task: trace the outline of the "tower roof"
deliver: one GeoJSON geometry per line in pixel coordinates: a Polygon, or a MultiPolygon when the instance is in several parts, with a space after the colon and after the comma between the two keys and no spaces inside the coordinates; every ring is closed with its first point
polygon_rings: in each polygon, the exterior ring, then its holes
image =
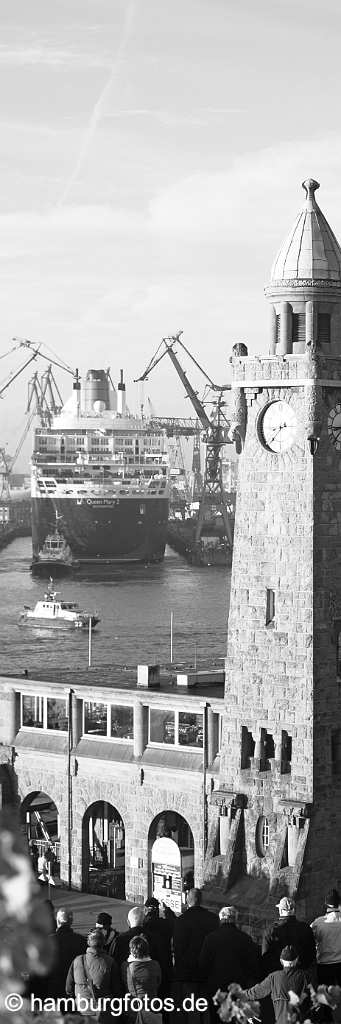
{"type": "Polygon", "coordinates": [[[341,286],[341,249],[328,223],[316,202],[315,191],[320,187],[318,182],[312,179],[307,179],[302,185],[306,193],[306,199],[302,209],[293,227],[285,241],[281,246],[273,264],[271,272],[271,282],[295,280],[308,280],[312,281],[327,280],[341,286]]]}

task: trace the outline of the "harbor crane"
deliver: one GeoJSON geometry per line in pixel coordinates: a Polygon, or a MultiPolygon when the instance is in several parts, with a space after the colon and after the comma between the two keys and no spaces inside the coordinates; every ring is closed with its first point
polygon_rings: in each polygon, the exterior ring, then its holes
{"type": "Polygon", "coordinates": [[[195,535],[195,542],[199,544],[206,520],[217,514],[222,516],[225,530],[225,535],[231,548],[233,540],[231,525],[231,519],[233,512],[233,504],[232,497],[225,492],[223,484],[222,465],[222,449],[224,445],[232,442],[229,435],[230,423],[225,416],[224,409],[223,392],[229,389],[228,385],[221,387],[213,382],[181,340],[182,330],[175,335],[163,338],[155,354],[142,375],[138,380],[142,381],[148,378],[149,374],[165,355],[169,356],[184,387],[187,395],[191,401],[198,419],[204,431],[203,438],[206,448],[204,478],[195,535]],[[181,365],[174,349],[179,344],[206,379],[210,388],[217,393],[215,409],[211,419],[208,414],[203,403],[188,378],[181,365]]]}

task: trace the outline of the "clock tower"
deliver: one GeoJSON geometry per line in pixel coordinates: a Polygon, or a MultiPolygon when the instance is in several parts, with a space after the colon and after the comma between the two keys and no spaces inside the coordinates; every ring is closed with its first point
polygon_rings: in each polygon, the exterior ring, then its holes
{"type": "Polygon", "coordinates": [[[274,916],[274,903],[284,894],[295,896],[299,909],[309,917],[323,911],[323,898],[328,887],[341,885],[341,249],[314,197],[319,183],[310,179],[303,184],[306,196],[303,208],[275,260],[266,294],[271,311],[271,336],[269,356],[249,357],[245,346],[236,345],[232,359],[233,433],[239,455],[239,466],[226,666],[226,687],[219,784],[211,792],[206,878],[219,886],[225,902],[235,902],[254,925],[274,916]]]}

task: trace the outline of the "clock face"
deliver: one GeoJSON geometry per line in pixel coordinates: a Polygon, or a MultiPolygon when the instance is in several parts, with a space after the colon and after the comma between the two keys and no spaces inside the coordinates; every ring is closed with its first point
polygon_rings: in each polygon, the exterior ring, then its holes
{"type": "Polygon", "coordinates": [[[260,419],[260,440],[267,449],[276,453],[282,453],[289,449],[296,439],[297,423],[295,412],[286,402],[280,400],[274,402],[267,406],[260,419]]]}
{"type": "Polygon", "coordinates": [[[341,404],[337,404],[334,408],[332,408],[328,416],[328,430],[329,438],[335,447],[339,452],[341,449],[341,404]]]}

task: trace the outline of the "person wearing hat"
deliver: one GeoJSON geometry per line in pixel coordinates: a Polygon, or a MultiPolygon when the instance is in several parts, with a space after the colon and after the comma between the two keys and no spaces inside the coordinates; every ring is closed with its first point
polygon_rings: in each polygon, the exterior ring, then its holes
{"type": "Polygon", "coordinates": [[[315,919],[311,924],[311,928],[316,945],[317,959],[317,976],[320,984],[335,985],[341,985],[341,918],[340,897],[337,890],[333,889],[327,896],[325,901],[326,911],[324,915],[315,919]]]}
{"type": "Polygon", "coordinates": [[[316,960],[316,950],[311,928],[306,922],[297,919],[295,912],[295,904],[292,898],[285,896],[280,899],[277,907],[279,914],[279,919],[268,929],[263,938],[262,949],[262,971],[264,975],[274,971],[280,969],[281,950],[286,946],[293,946],[298,950],[300,967],[307,972],[310,979],[314,971],[316,960]]]}
{"type": "Polygon", "coordinates": [[[243,994],[246,999],[253,1000],[261,1000],[271,996],[276,1024],[287,1024],[288,1016],[289,994],[291,991],[301,1000],[306,990],[306,982],[305,973],[299,965],[299,957],[298,950],[292,945],[287,945],[280,951],[280,969],[270,973],[263,981],[250,988],[244,990],[243,994]]]}
{"type": "Polygon", "coordinates": [[[260,976],[260,953],[258,948],[249,936],[237,927],[237,909],[233,906],[222,907],[219,913],[219,927],[205,937],[198,961],[201,978],[209,995],[213,996],[219,987],[225,991],[230,983],[235,982],[243,986],[254,983],[260,976]]]}
{"type": "Polygon", "coordinates": [[[106,912],[100,912],[97,916],[95,928],[101,930],[104,940],[103,950],[110,956],[115,957],[115,949],[118,933],[116,929],[112,927],[112,916],[106,912]]]}

